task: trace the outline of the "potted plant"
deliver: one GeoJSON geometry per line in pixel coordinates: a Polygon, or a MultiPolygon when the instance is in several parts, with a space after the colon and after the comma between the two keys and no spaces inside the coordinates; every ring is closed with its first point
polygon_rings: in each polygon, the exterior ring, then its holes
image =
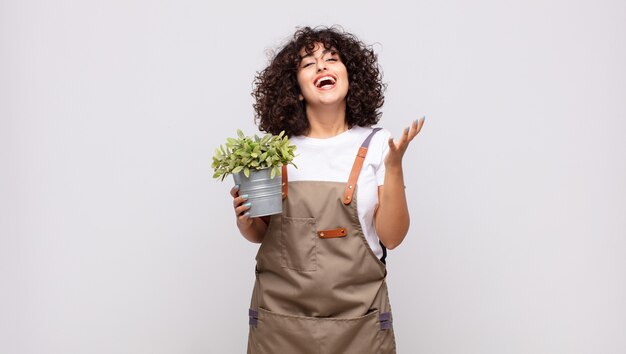
{"type": "Polygon", "coordinates": [[[282,132],[278,135],[267,134],[262,137],[255,135],[246,137],[243,132],[237,129],[237,138],[227,138],[225,146],[221,145],[215,151],[212,164],[214,171],[213,178],[223,180],[227,175],[232,174],[235,182],[239,187],[239,195],[248,194],[248,201],[253,205],[249,211],[251,217],[265,216],[282,212],[282,197],[281,178],[277,178],[281,175],[281,166],[289,164],[296,166],[293,162],[295,146],[290,144],[288,137],[282,132]]]}

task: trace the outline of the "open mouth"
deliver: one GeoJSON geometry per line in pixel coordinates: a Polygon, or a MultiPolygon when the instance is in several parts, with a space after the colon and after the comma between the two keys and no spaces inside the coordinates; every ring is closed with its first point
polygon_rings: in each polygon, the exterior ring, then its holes
{"type": "Polygon", "coordinates": [[[315,86],[320,89],[329,89],[335,86],[336,80],[335,78],[329,75],[320,78],[315,82],[315,86]]]}

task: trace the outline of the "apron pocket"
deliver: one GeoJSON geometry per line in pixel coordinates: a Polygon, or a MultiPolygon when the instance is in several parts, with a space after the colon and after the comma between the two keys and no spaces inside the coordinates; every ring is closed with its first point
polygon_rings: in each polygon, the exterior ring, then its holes
{"type": "Polygon", "coordinates": [[[315,271],[317,268],[316,245],[317,241],[316,228],[316,218],[302,218],[282,217],[281,247],[281,267],[302,271],[315,271]]]}
{"type": "Polygon", "coordinates": [[[284,315],[258,308],[258,322],[256,327],[250,327],[250,347],[255,354],[278,354],[287,353],[310,354],[388,354],[395,353],[395,341],[392,330],[381,330],[378,310],[374,310],[363,316],[355,318],[324,318],[284,315]]]}

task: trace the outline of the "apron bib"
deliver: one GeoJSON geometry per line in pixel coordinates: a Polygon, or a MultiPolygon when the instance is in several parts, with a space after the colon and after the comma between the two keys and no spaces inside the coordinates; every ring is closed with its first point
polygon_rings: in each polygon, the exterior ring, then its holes
{"type": "Polygon", "coordinates": [[[389,354],[396,353],[391,311],[385,279],[387,267],[374,255],[364,235],[357,215],[356,184],[370,139],[377,129],[365,140],[359,151],[347,183],[316,181],[303,181],[287,182],[286,169],[283,169],[283,213],[272,215],[266,234],[257,254],[256,276],[249,313],[248,354],[389,354]]]}

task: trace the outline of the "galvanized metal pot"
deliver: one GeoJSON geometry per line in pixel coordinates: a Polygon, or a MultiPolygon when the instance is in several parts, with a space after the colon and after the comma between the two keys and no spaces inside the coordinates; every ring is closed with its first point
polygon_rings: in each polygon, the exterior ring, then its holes
{"type": "Polygon", "coordinates": [[[239,195],[243,195],[248,194],[248,200],[246,201],[251,203],[251,208],[248,210],[250,217],[254,217],[265,216],[274,214],[278,214],[282,212],[282,188],[281,184],[282,180],[279,173],[274,178],[270,178],[271,168],[266,168],[261,170],[250,170],[250,177],[247,177],[241,172],[233,174],[235,184],[239,184],[239,195]]]}

